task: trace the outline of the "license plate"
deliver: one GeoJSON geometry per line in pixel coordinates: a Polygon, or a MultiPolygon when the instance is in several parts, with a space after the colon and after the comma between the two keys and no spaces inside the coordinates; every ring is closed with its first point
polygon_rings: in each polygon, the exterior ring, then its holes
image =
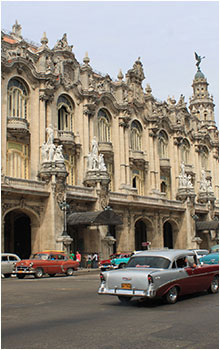
{"type": "Polygon", "coordinates": [[[121,286],[122,289],[131,289],[132,287],[133,286],[129,283],[122,283],[121,286]]]}
{"type": "Polygon", "coordinates": [[[23,273],[23,271],[19,271],[21,270],[17,271],[19,273],[23,273]]]}

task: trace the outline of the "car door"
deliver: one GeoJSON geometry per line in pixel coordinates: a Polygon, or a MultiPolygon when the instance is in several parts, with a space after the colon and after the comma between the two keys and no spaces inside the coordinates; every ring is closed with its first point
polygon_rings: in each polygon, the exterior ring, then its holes
{"type": "Polygon", "coordinates": [[[10,255],[8,256],[9,260],[9,262],[11,273],[13,271],[17,262],[20,261],[16,256],[10,255]]]}
{"type": "Polygon", "coordinates": [[[1,258],[1,272],[2,274],[11,273],[9,263],[8,256],[6,255],[2,255],[1,258]]]}
{"type": "Polygon", "coordinates": [[[51,254],[48,256],[47,267],[47,271],[45,271],[49,274],[54,274],[59,273],[59,264],[57,259],[57,255],[55,254],[51,254]]]}

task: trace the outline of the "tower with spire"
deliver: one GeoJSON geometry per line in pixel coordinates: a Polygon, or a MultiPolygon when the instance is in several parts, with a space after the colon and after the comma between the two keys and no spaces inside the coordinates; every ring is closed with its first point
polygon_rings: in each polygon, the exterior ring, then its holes
{"type": "Polygon", "coordinates": [[[200,56],[195,53],[195,57],[197,61],[196,65],[197,67],[197,71],[194,77],[193,84],[192,83],[193,90],[193,94],[189,102],[189,108],[192,114],[197,117],[200,122],[204,125],[210,126],[211,125],[215,126],[214,109],[213,96],[210,96],[208,89],[208,83],[206,78],[200,68],[201,59],[206,58],[200,56]]]}

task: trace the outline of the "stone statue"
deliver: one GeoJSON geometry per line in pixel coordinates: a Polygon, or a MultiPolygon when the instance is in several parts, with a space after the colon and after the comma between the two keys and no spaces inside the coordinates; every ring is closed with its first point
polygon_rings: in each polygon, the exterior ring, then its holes
{"type": "Polygon", "coordinates": [[[201,60],[205,58],[205,56],[203,57],[199,56],[195,51],[195,58],[197,62],[196,65],[199,71],[200,67],[199,66],[201,62],[201,60]]]}
{"type": "Polygon", "coordinates": [[[50,124],[47,129],[46,127],[46,131],[48,135],[47,145],[48,143],[48,145],[53,144],[54,138],[54,133],[53,128],[50,124]]]}
{"type": "Polygon", "coordinates": [[[87,165],[87,169],[90,170],[94,170],[105,171],[107,170],[104,162],[104,158],[103,154],[99,154],[98,156],[98,144],[96,140],[96,139],[95,135],[92,140],[92,148],[91,153],[88,154],[87,165]]]}
{"type": "Polygon", "coordinates": [[[181,171],[179,177],[179,188],[191,188],[192,190],[193,186],[191,179],[191,176],[186,174],[185,171],[185,165],[183,161],[181,164],[181,171]]]}
{"type": "Polygon", "coordinates": [[[107,169],[104,162],[104,158],[103,154],[100,154],[99,156],[98,163],[98,167],[100,171],[106,171],[107,169]]]}
{"type": "Polygon", "coordinates": [[[55,150],[56,148],[54,144],[50,144],[49,147],[49,152],[48,161],[52,162],[54,160],[54,156],[55,150]]]}
{"type": "Polygon", "coordinates": [[[47,161],[48,159],[48,150],[49,152],[48,146],[46,142],[44,142],[41,148],[41,159],[42,163],[47,161]]]}
{"type": "Polygon", "coordinates": [[[58,146],[57,146],[54,156],[54,160],[57,161],[62,161],[60,160],[64,161],[64,157],[62,151],[62,147],[64,146],[60,145],[58,146]]]}

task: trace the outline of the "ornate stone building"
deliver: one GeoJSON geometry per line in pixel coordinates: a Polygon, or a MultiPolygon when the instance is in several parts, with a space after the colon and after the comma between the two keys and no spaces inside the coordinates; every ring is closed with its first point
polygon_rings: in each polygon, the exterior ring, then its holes
{"type": "Polygon", "coordinates": [[[209,95],[207,79],[200,69],[201,57],[196,54],[197,66],[192,86],[193,90],[188,109],[182,94],[178,100],[168,97],[167,101],[160,102],[153,95],[149,84],[143,90],[142,83],[145,78],[140,57],[123,77],[121,70],[115,82],[109,75],[103,75],[94,71],[87,53],[81,64],[77,61],[65,34],[51,50],[45,32],[39,46],[22,38],[21,26],[16,22],[10,33],[2,32],[2,159],[2,251],[14,252],[23,257],[44,249],[66,249],[79,250],[84,254],[98,251],[103,258],[113,251],[130,251],[150,248],[208,248],[218,242],[218,131],[215,123],[213,97],[209,95]]]}

